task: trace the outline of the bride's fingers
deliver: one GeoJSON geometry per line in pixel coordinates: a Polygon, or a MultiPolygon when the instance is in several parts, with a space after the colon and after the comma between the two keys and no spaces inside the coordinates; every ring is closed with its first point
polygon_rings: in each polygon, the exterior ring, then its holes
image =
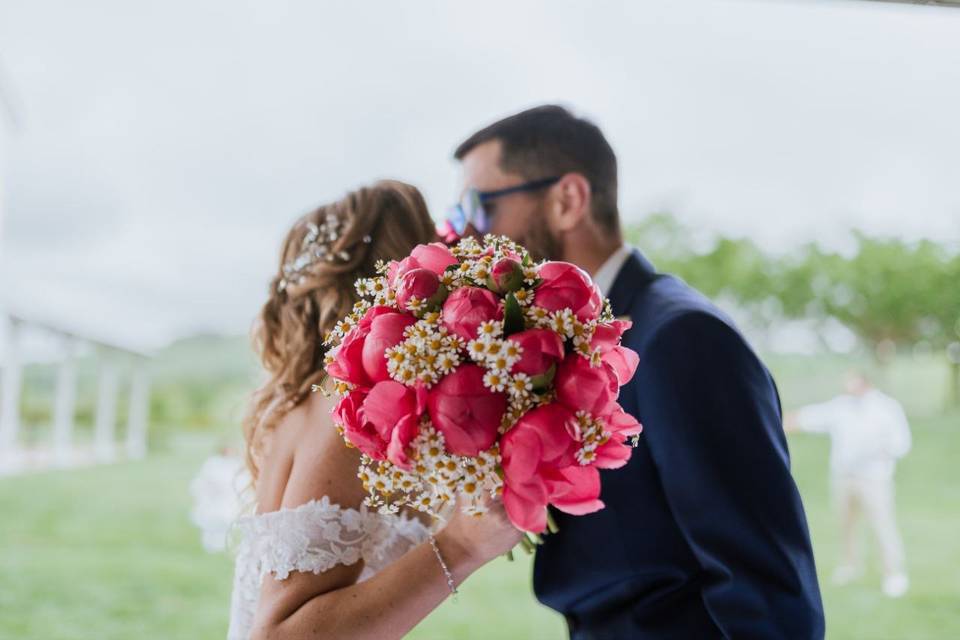
{"type": "Polygon", "coordinates": [[[487,509],[487,513],[496,517],[500,521],[505,524],[512,524],[501,499],[488,498],[485,501],[485,505],[487,509]]]}

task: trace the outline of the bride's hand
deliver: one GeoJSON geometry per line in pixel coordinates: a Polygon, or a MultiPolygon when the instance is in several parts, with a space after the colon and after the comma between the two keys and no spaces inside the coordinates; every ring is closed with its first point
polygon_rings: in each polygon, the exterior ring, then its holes
{"type": "Polygon", "coordinates": [[[485,563],[509,551],[520,542],[523,533],[514,527],[507,516],[502,501],[489,498],[484,503],[487,508],[485,513],[478,516],[463,513],[459,502],[441,534],[455,544],[465,553],[481,563],[485,563]]]}

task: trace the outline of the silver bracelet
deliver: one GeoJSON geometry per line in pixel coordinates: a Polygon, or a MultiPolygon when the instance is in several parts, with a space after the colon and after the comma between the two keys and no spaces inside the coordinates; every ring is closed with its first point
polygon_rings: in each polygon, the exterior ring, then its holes
{"type": "Polygon", "coordinates": [[[442,556],[438,547],[436,540],[432,534],[428,534],[429,542],[438,560],[446,579],[448,587],[453,596],[454,601],[457,601],[458,591],[455,584],[454,578],[442,556]]]}

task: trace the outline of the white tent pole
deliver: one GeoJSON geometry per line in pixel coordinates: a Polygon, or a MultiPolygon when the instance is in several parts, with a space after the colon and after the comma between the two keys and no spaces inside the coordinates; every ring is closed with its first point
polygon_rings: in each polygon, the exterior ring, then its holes
{"type": "Polygon", "coordinates": [[[22,383],[22,369],[19,350],[20,327],[18,322],[12,318],[1,317],[5,326],[2,368],[0,372],[0,467],[11,465],[17,456],[18,434],[20,426],[20,402],[22,383]]]}
{"type": "Polygon", "coordinates": [[[53,444],[54,454],[57,462],[61,464],[67,464],[71,461],[75,418],[77,383],[77,372],[75,356],[76,344],[72,337],[64,337],[65,354],[58,368],[54,412],[53,444]]]}
{"type": "Polygon", "coordinates": [[[118,383],[116,366],[109,356],[101,352],[101,361],[98,374],[98,396],[96,408],[95,431],[95,455],[99,461],[110,461],[114,459],[116,446],[116,414],[118,394],[118,383]]]}
{"type": "Polygon", "coordinates": [[[130,458],[135,459],[143,458],[146,454],[147,448],[147,437],[149,414],[149,379],[144,362],[137,362],[132,376],[131,383],[126,446],[127,454],[130,458]]]}

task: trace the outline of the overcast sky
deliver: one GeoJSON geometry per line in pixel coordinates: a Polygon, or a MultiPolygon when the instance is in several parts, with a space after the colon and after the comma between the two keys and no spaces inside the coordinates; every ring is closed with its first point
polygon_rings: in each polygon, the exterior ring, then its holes
{"type": "Polygon", "coordinates": [[[960,10],[859,1],[677,0],[622,2],[363,2],[89,2],[0,0],[0,64],[20,125],[0,138],[5,169],[0,256],[0,301],[27,314],[143,348],[198,331],[245,332],[264,295],[281,239],[293,219],[313,206],[378,177],[397,177],[421,186],[436,214],[456,195],[458,176],[450,151],[471,130],[509,112],[545,101],[561,101],[602,125],[620,158],[622,211],[628,220],[665,208],[696,228],[748,235],[778,252],[808,238],[839,245],[851,226],[897,236],[960,240],[960,10]]]}

